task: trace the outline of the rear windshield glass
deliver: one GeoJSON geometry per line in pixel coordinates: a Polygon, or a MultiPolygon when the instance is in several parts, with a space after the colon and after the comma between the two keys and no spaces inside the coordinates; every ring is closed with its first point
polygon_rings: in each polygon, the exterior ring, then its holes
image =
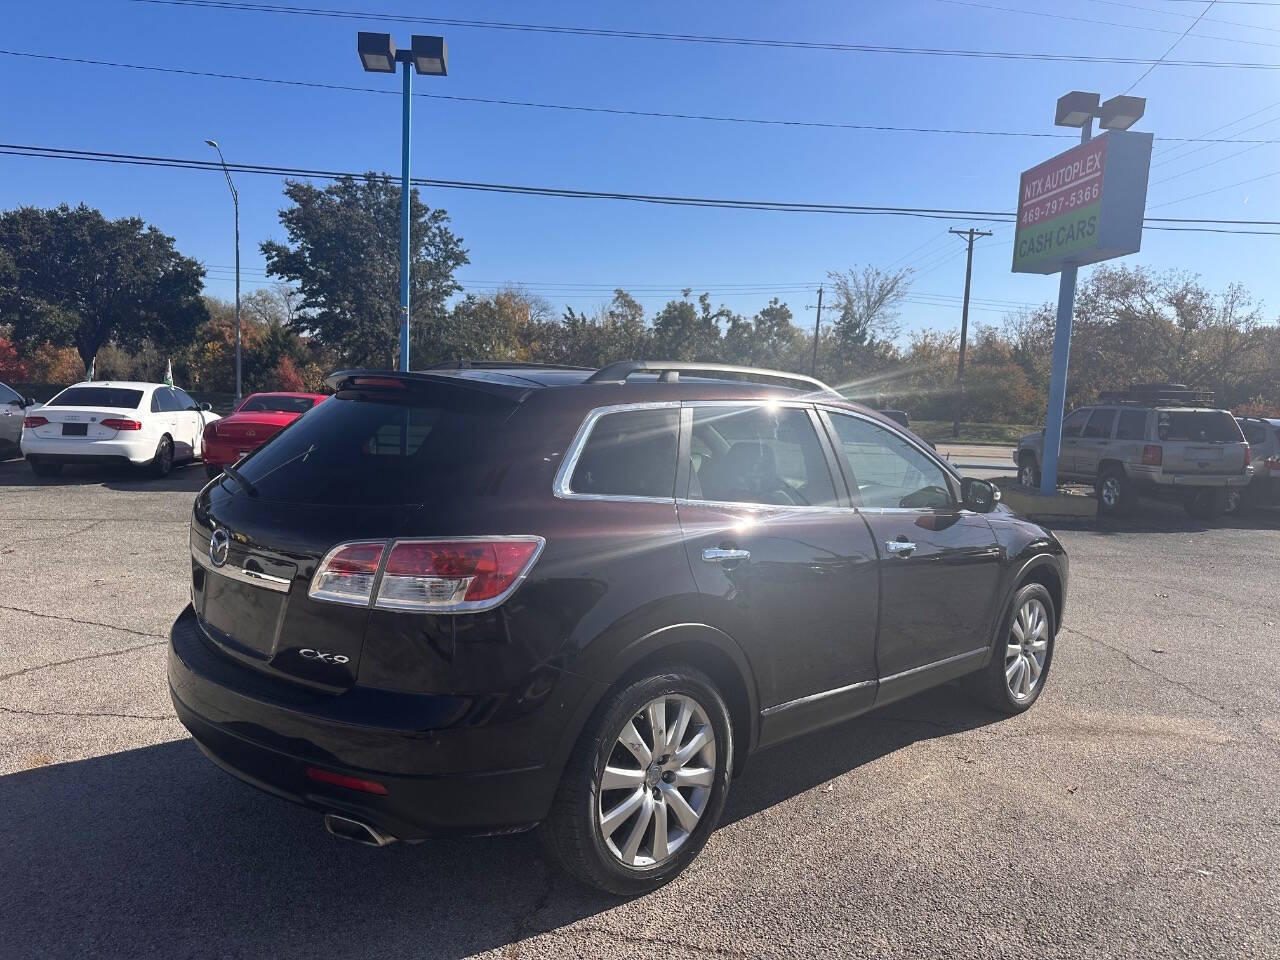
{"type": "Polygon", "coordinates": [[[49,401],[48,406],[76,406],[99,407],[122,409],[137,409],[144,393],[140,390],[105,387],[73,387],[65,390],[49,401]]]}
{"type": "Polygon", "coordinates": [[[263,499],[305,503],[359,505],[420,503],[474,486],[469,482],[495,442],[495,436],[515,405],[510,401],[468,390],[430,388],[373,394],[337,394],[251,454],[238,469],[263,499]]]}
{"type": "Polygon", "coordinates": [[[1158,415],[1158,435],[1161,440],[1178,441],[1240,443],[1244,439],[1237,422],[1230,414],[1224,411],[1195,411],[1159,410],[1158,415]]]}
{"type": "Polygon", "coordinates": [[[237,412],[270,412],[303,413],[309,410],[316,402],[311,398],[268,395],[249,397],[242,405],[237,412]]]}

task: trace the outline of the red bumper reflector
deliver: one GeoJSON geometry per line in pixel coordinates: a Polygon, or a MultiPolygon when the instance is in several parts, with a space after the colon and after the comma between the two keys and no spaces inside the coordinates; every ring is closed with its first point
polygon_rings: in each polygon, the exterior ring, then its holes
{"type": "Polygon", "coordinates": [[[362,792],[378,795],[385,795],[389,792],[384,785],[378,782],[339,774],[317,768],[308,767],[305,772],[309,779],[320,782],[327,783],[362,792]]]}

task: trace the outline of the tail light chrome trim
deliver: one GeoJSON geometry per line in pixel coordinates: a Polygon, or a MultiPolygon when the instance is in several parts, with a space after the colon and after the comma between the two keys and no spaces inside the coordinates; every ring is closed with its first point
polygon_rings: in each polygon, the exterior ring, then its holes
{"type": "MultiPolygon", "coordinates": [[[[402,613],[457,614],[483,612],[500,606],[519,588],[539,559],[546,543],[545,537],[533,535],[492,535],[425,538],[411,537],[374,541],[349,541],[337,544],[327,552],[312,576],[308,594],[311,599],[402,613]],[[449,599],[436,602],[415,602],[382,595],[388,563],[397,545],[430,544],[434,543],[527,543],[533,545],[533,549],[509,585],[497,595],[479,600],[449,599]],[[342,551],[353,546],[376,546],[382,549],[367,597],[358,599],[349,594],[336,593],[318,586],[331,560],[342,551]]],[[[464,596],[470,579],[460,584],[454,596],[464,596]]],[[[451,581],[446,577],[436,577],[443,583],[451,581]]]]}

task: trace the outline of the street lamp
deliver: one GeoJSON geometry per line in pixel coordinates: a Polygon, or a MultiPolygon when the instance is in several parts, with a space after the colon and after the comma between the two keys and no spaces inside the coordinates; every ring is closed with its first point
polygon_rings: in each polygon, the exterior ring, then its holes
{"type": "Polygon", "coordinates": [[[357,46],[363,69],[368,72],[394,73],[398,62],[403,64],[402,127],[401,228],[401,321],[399,370],[408,372],[409,368],[410,274],[411,249],[410,226],[410,169],[412,68],[421,74],[431,76],[447,76],[447,50],[443,37],[412,35],[410,49],[397,51],[390,34],[359,32],[357,46]]]}
{"type": "MultiPolygon", "coordinates": [[[[1059,455],[1065,403],[1071,334],[1078,267],[1073,263],[1062,265],[1055,332],[1041,476],[1041,493],[1047,496],[1056,493],[1059,455]]],[[[1080,128],[1082,144],[1091,140],[1093,121],[1097,117],[1104,130],[1126,130],[1144,115],[1146,98],[1119,95],[1100,104],[1100,94],[1073,90],[1058,99],[1055,114],[1055,125],[1080,128]]]]}
{"type": "Polygon", "coordinates": [[[238,214],[238,193],[230,176],[225,159],[216,140],[206,138],[205,143],[216,150],[233,199],[235,227],[235,312],[236,330],[235,353],[235,402],[238,407],[242,397],[242,386],[241,371],[242,367],[241,348],[240,266],[238,214]]]}

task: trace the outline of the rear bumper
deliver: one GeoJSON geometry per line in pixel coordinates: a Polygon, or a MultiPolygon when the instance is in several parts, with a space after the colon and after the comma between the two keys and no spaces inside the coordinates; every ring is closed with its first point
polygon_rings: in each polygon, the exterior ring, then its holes
{"type": "MultiPolygon", "coordinates": [[[[205,753],[223,769],[262,790],[310,808],[363,820],[400,839],[513,832],[531,827],[545,817],[558,783],[559,766],[541,757],[528,766],[477,771],[475,764],[485,738],[508,738],[494,754],[510,753],[510,738],[543,736],[515,722],[478,729],[450,710],[453,726],[421,729],[367,725],[325,715],[339,712],[343,696],[314,692],[271,679],[224,656],[204,636],[189,606],[171,628],[168,664],[170,693],[179,718],[205,753]],[[312,780],[306,774],[308,767],[382,783],[388,793],[375,795],[312,780]],[[464,745],[470,761],[465,772],[457,772],[458,745],[464,745]]],[[[441,716],[440,705],[458,698],[420,695],[422,718],[441,716]]],[[[387,692],[398,701],[394,713],[402,718],[404,694],[387,692]]],[[[379,692],[364,688],[360,695],[375,702],[379,692]]]]}
{"type": "Polygon", "coordinates": [[[1203,474],[1165,473],[1158,467],[1147,467],[1130,465],[1128,469],[1133,479],[1141,484],[1164,490],[1170,490],[1194,487],[1244,488],[1249,485],[1253,477],[1253,471],[1247,468],[1244,472],[1229,474],[1203,474]]]}
{"type": "Polygon", "coordinates": [[[203,460],[207,465],[221,468],[237,462],[246,453],[250,452],[260,445],[258,440],[247,441],[242,444],[235,444],[220,440],[209,440],[206,434],[203,449],[203,460]]]}
{"type": "Polygon", "coordinates": [[[138,465],[151,461],[155,454],[157,442],[154,438],[141,438],[101,440],[94,440],[75,438],[37,438],[24,433],[21,442],[22,453],[29,459],[55,463],[85,463],[115,461],[126,461],[138,465]]]}

